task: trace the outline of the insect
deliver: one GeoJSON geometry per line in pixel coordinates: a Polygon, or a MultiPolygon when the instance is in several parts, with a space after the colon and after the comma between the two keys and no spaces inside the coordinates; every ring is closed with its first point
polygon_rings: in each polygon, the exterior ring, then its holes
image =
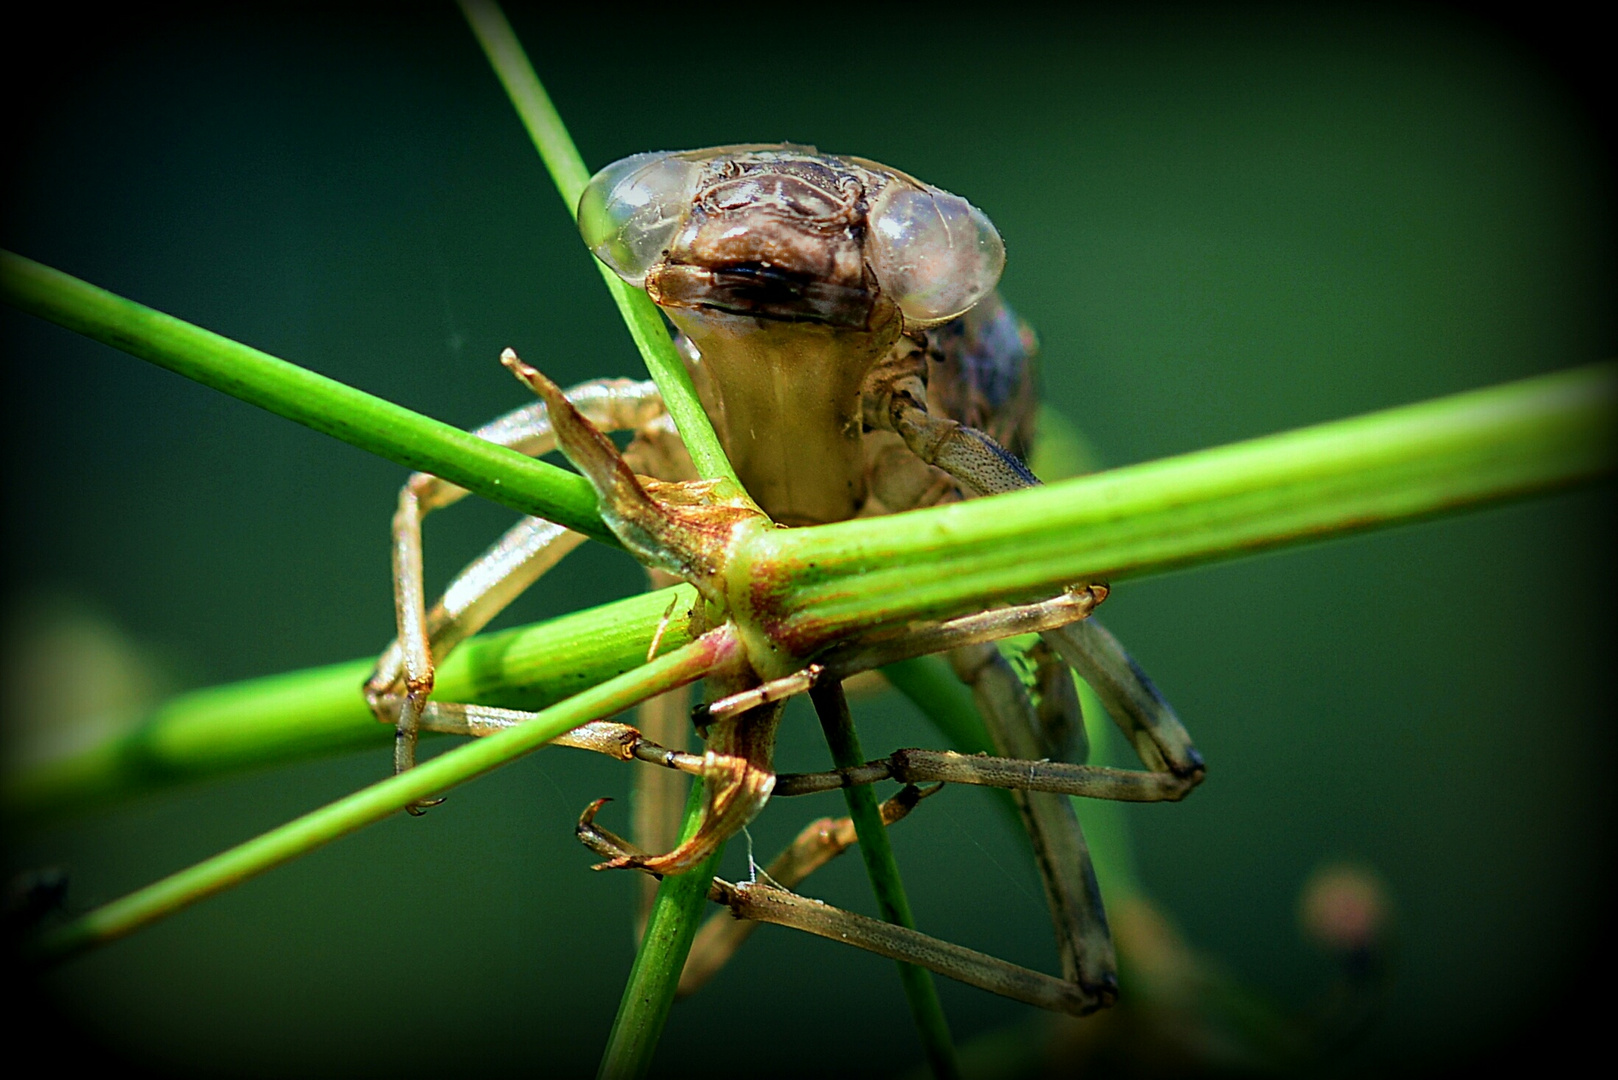
{"type": "MultiPolygon", "coordinates": [[[[1600,354],[1579,296],[1610,294],[1581,253],[1591,202],[1554,185],[1573,128],[1498,52],[1414,18],[1302,20],[1228,12],[1227,29],[1166,49],[1159,16],[1120,16],[1110,37],[1007,12],[968,65],[870,109],[824,91],[826,70],[863,70],[870,38],[820,39],[816,59],[692,109],[650,110],[641,80],[603,77],[598,55],[542,28],[524,39],[594,165],[654,144],[708,145],[733,132],[821,131],[824,145],[873,148],[985,206],[1012,246],[1006,293],[1041,332],[1045,398],[1081,421],[1109,464],[1125,464],[1504,380],[1600,354]],[[984,153],[957,150],[962,131],[987,132],[984,153]]],[[[1374,856],[1397,891],[1404,935],[1401,1014],[1382,1044],[1471,1053],[1477,1034],[1523,1025],[1525,1001],[1500,985],[1556,986],[1585,945],[1605,869],[1586,852],[1589,800],[1611,799],[1589,737],[1604,738],[1589,642],[1601,642],[1598,581],[1606,563],[1576,496],[1119,586],[1099,613],[1167,686],[1219,771],[1191,808],[1130,807],[1144,886],[1196,941],[1272,993],[1310,984],[1313,958],[1288,931],[1296,889],[1321,851],[1374,856]],[[1533,583],[1507,635],[1490,581],[1533,583]]],[[[78,34],[39,36],[79,78],[19,152],[8,246],[118,292],[467,428],[516,403],[491,359],[508,343],[564,386],[637,363],[528,144],[453,9],[364,25],[288,10],[137,27],[87,60],[78,34]]],[[[546,1061],[560,1072],[593,1069],[626,965],[631,881],[581,875],[570,820],[630,771],[594,754],[536,755],[456,795],[449,809],[355,835],[322,856],[221,897],[176,926],[88,957],[59,1000],[127,1051],[217,1072],[245,1054],[286,1071],[532,1062],[534,1016],[544,1014],[546,1061]],[[424,1008],[420,1040],[402,1044],[384,1005],[397,988],[434,986],[487,1009],[424,1008]]],[[[385,525],[402,470],[6,309],[15,365],[12,566],[17,582],[55,585],[183,660],[178,686],[219,684],[372,654],[389,637],[385,525]]],[[[385,769],[381,750],[169,792],[55,826],[24,865],[70,860],[79,901],[113,898],[372,781],[385,769]]],[[[783,1013],[806,1018],[835,1000],[849,1068],[902,1023],[883,964],[769,927],[779,944],[741,956],[669,1026],[670,1050],[725,1038],[749,1054],[780,1045],[783,1013]],[[790,1005],[760,992],[784,955],[803,991],[790,1005]]],[[[1050,949],[1038,879],[996,856],[1011,838],[979,793],[952,787],[893,831],[924,927],[1039,967],[1050,949]]],[[[507,612],[513,626],[619,595],[640,584],[630,560],[591,544],[507,612]]],[[[440,582],[506,525],[498,508],[468,505],[429,521],[428,579],[440,582]]],[[[766,13],[705,29],[718,54],[749,55],[803,31],[766,13]]],[[[962,1041],[1023,1016],[1013,1004],[939,981],[962,1041]]],[[[910,731],[881,745],[937,745],[901,701],[863,702],[861,719],[910,731]]],[[[808,890],[854,908],[869,894],[857,866],[829,866],[808,890]]],[[[767,857],[801,821],[798,801],[779,803],[750,827],[767,857]]],[[[955,55],[955,24],[894,25],[918,55],[955,55]]],[[[787,768],[795,739],[823,755],[812,718],[782,733],[787,768]]]]}
{"type": "MultiPolygon", "coordinates": [[[[765,516],[779,525],[807,526],[1026,488],[1039,483],[1013,452],[1032,441],[1032,336],[993,292],[1004,262],[1004,245],[988,218],[965,200],[866,159],[821,154],[812,147],[783,144],[635,155],[602,169],[584,190],[578,218],[586,244],[620,277],[647,292],[680,331],[688,367],[749,497],[692,512],[712,485],[696,484],[653,384],[602,380],[563,392],[507,349],[502,361],[542,398],[479,429],[480,437],[536,455],[561,444],[596,485],[613,531],[655,572],[693,582],[714,611],[726,609],[725,528],[765,516]],[[622,458],[600,434],[600,427],[635,433],[622,458]]],[[[891,778],[907,784],[888,812],[906,813],[923,794],[916,784],[970,783],[1011,789],[1038,856],[1064,971],[1063,981],[961,951],[939,964],[940,942],[906,939],[869,946],[1038,1005],[1083,1015],[1115,1000],[1117,970],[1096,880],[1069,794],[1132,801],[1179,800],[1204,776],[1203,761],[1177,717],[1111,635],[1088,618],[1108,589],[1090,582],[1043,601],[794,650],[773,640],[707,680],[711,700],[698,711],[708,754],[680,753],[623,724],[596,722],[558,741],[701,776],[709,783],[707,810],[698,831],[670,851],[632,847],[583,817],[580,834],[614,866],[683,874],[703,862],[775,798],[891,778]],[[999,757],[904,751],[856,771],[776,776],[772,751],[783,697],[826,688],[892,660],[946,649],[983,713],[999,757]],[[1149,769],[1135,772],[1086,766],[1071,744],[1082,729],[1069,663],[1095,687],[1149,769]],[[1029,650],[1033,692],[992,641],[1028,631],[1042,636],[1029,650]]],[[[539,518],[524,519],[458,576],[430,611],[423,602],[421,519],[465,493],[427,474],[414,474],[401,492],[392,530],[398,634],[363,689],[377,717],[396,726],[396,770],[412,768],[419,730],[489,734],[525,717],[472,704],[430,702],[434,664],[583,539],[539,518]]],[[[775,919],[833,938],[871,943],[879,933],[858,916],[802,901],[767,878],[753,890],[727,885],[726,901],[738,915],[775,919]]],[[[699,968],[714,969],[723,957],[697,957],[699,968]]]]}

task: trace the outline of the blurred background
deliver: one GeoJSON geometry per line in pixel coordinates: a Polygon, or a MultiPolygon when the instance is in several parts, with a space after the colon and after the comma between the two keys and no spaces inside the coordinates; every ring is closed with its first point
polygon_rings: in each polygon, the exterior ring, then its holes
{"type": "MultiPolygon", "coordinates": [[[[969,198],[995,220],[1009,249],[1003,294],[1040,332],[1045,398],[1080,426],[1105,466],[1140,461],[1568,367],[1614,354],[1613,169],[1604,118],[1540,47],[1499,23],[1445,7],[1234,8],[1065,8],[1060,14],[749,11],[733,21],[667,8],[560,24],[519,7],[511,17],[591,168],[637,151],[785,139],[874,158],[969,198]]],[[[1207,783],[1182,805],[1125,807],[1142,886],[1211,968],[1283,1013],[1325,994],[1333,968],[1298,930],[1299,892],[1318,867],[1345,861],[1375,872],[1394,910],[1386,1008],[1342,1060],[1349,1067],[1435,1072],[1492,1054],[1598,1036],[1581,1021],[1611,950],[1611,484],[1354,539],[1116,586],[1106,618],[1178,708],[1211,765],[1207,783]]],[[[525,400],[495,358],[509,344],[561,383],[642,370],[631,343],[533,150],[459,15],[448,5],[398,11],[269,11],[141,17],[14,40],[3,246],[463,428],[525,400]]],[[[560,749],[541,752],[463,790],[422,820],[395,818],[43,977],[12,1045],[182,1074],[593,1072],[632,957],[633,881],[592,872],[571,826],[590,799],[629,791],[625,767],[560,749]]],[[[5,699],[10,740],[83,737],[171,691],[375,654],[393,634],[386,531],[402,469],[6,308],[5,699]]],[[[769,927],[699,996],[677,1005],[659,1054],[663,1070],[905,1073],[920,1054],[891,963],[769,927]]],[[[390,755],[381,730],[376,750],[143,798],[106,811],[7,831],[7,869],[65,866],[74,910],[111,899],[386,775],[390,755]]],[[[1050,922],[1025,850],[983,794],[951,788],[895,831],[896,850],[923,930],[1051,971],[1050,922]]],[[[522,599],[498,625],[517,625],[632,592],[642,578],[624,556],[589,545],[522,599]]],[[[957,1039],[1036,1043],[1053,1029],[1023,1006],[940,980],[957,1039]]],[[[470,502],[428,524],[428,575],[439,584],[509,523],[509,511],[470,502]]],[[[855,705],[868,752],[939,741],[895,694],[855,705]]],[[[776,802],[751,830],[761,858],[841,800],[776,802]]],[[[856,910],[873,911],[861,865],[847,858],[804,890],[856,910]]],[[[816,723],[804,709],[785,725],[783,769],[826,768],[816,723]]]]}

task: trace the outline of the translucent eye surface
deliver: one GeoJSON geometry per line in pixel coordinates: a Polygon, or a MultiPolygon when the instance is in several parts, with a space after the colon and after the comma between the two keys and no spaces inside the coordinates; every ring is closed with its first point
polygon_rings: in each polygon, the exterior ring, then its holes
{"type": "Polygon", "coordinates": [[[691,203],[704,164],[675,153],[657,152],[634,155],[609,165],[591,178],[580,198],[577,221],[584,240],[594,254],[628,283],[641,287],[651,265],[661,256],[674,238],[691,203]]]}
{"type": "Polygon", "coordinates": [[[1004,268],[1004,245],[989,218],[962,198],[936,188],[893,183],[879,197],[868,218],[870,229],[867,250],[871,265],[884,292],[898,305],[907,322],[926,326],[945,322],[967,311],[994,288],[1004,268]]]}

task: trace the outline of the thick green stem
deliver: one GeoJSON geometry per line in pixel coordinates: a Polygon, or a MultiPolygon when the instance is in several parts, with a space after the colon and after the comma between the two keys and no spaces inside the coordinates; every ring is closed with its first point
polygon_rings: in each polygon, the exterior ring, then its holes
{"type": "MultiPolygon", "coordinates": [[[[859,841],[859,847],[881,912],[886,921],[914,930],[915,924],[875,793],[869,784],[843,788],[845,797],[859,841]]],[[[926,969],[901,961],[896,965],[925,1053],[934,1074],[942,1080],[961,1076],[943,1007],[930,973],[926,969]]],[[[818,685],[810,691],[837,769],[855,768],[866,761],[850,716],[847,700],[839,681],[818,685]]]]}
{"type": "Polygon", "coordinates": [[[542,516],[606,542],[618,543],[597,514],[595,494],[582,477],[485,440],[122,297],[11,252],[0,252],[0,296],[16,307],[415,470],[429,472],[522,513],[542,516]]]}
{"type": "MultiPolygon", "coordinates": [[[[375,657],[189,692],[168,700],[142,721],[102,743],[68,757],[38,762],[0,777],[0,806],[13,821],[84,809],[145,791],[305,758],[391,742],[393,729],[377,722],[358,690],[375,665],[375,657]]],[[[539,710],[643,664],[658,627],[664,627],[658,651],[668,653],[692,640],[689,614],[697,599],[693,588],[682,586],[636,596],[534,625],[467,640],[436,669],[436,690],[443,700],[539,710]]]]}
{"type": "MultiPolygon", "coordinates": [[[[707,903],[707,893],[723,853],[722,845],[705,863],[685,874],[666,876],[661,880],[597,1074],[603,1080],[629,1080],[647,1075],[678,988],[679,980],[707,903]]],[[[701,780],[691,786],[680,838],[682,842],[694,835],[702,819],[705,796],[701,780]]]]}
{"type": "Polygon", "coordinates": [[[544,745],[557,736],[589,721],[620,712],[658,693],[694,681],[733,651],[729,636],[717,632],[545,710],[529,722],[458,747],[408,771],[378,783],[55,928],[29,946],[28,956],[41,962],[55,962],[116,939],[390,815],[411,804],[480,776],[544,745]]]}
{"type": "MultiPolygon", "coordinates": [[[[463,0],[461,8],[517,111],[571,215],[576,216],[579,199],[591,175],[500,7],[488,0],[463,0]]],[[[643,292],[626,284],[603,264],[595,262],[657,386],[700,475],[709,479],[726,478],[740,485],[657,309],[643,292]]]]}
{"type": "MultiPolygon", "coordinates": [[[[1066,582],[1128,577],[1348,534],[1589,480],[1613,470],[1618,369],[1607,363],[1068,481],[1028,492],[882,518],[804,529],[770,531],[749,555],[771,571],[757,593],[791,616],[777,624],[806,650],[859,627],[979,607],[1003,595],[1054,590],[1066,582]]],[[[136,732],[77,756],[6,777],[2,799],[13,812],[64,808],[162,783],[285,759],[370,738],[377,731],[354,690],[367,662],[183,696],[136,732]]],[[[506,690],[552,679],[572,692],[638,661],[665,611],[667,600],[631,600],[461,648],[439,674],[441,689],[465,672],[477,682],[469,700],[527,705],[505,699],[506,690]],[[569,667],[546,666],[546,653],[570,659],[588,645],[592,659],[569,667]]],[[[434,453],[451,453],[432,425],[419,438],[434,453]]]]}
{"type": "MultiPolygon", "coordinates": [[[[1613,472],[1618,421],[1618,366],[1608,362],[1066,481],[995,498],[805,529],[769,530],[736,556],[770,570],[754,589],[755,614],[788,649],[802,654],[872,626],[960,611],[998,599],[1033,596],[1068,582],[1138,576],[1384,526],[1579,483],[1613,472]]],[[[431,471],[499,502],[609,540],[584,480],[115,296],[16,255],[0,255],[0,291],[11,303],[413,468],[431,471]]]]}
{"type": "Polygon", "coordinates": [[[1618,365],[1603,363],[979,500],[813,528],[760,532],[742,556],[771,569],[768,586],[754,589],[755,613],[790,651],[802,653],[878,625],[959,612],[991,601],[1044,595],[1060,584],[1136,577],[1404,522],[1610,475],[1618,458],[1618,365]]]}

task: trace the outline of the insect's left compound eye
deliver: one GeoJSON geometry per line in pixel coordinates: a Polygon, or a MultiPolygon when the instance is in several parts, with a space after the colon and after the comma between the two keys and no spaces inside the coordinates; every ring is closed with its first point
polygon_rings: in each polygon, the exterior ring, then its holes
{"type": "Polygon", "coordinates": [[[651,265],[664,253],[676,234],[693,198],[704,166],[672,152],[654,152],[630,156],[604,168],[589,181],[580,198],[577,221],[584,240],[594,254],[629,284],[641,287],[651,265]]]}
{"type": "Polygon", "coordinates": [[[885,293],[898,305],[907,322],[923,326],[936,325],[966,312],[995,287],[1003,270],[1005,258],[1003,242],[987,216],[960,197],[930,186],[919,188],[895,182],[882,192],[868,217],[870,236],[867,247],[872,267],[885,293]]]}

